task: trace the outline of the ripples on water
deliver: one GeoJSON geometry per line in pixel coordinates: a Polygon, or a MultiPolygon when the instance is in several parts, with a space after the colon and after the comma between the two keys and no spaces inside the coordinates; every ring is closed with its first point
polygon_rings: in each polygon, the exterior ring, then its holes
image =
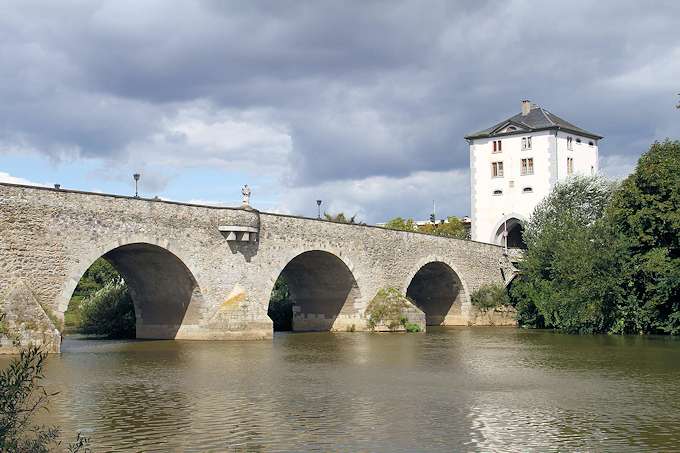
{"type": "Polygon", "coordinates": [[[50,389],[59,391],[44,422],[60,424],[68,434],[80,430],[91,436],[96,451],[442,451],[601,451],[680,450],[680,342],[662,338],[579,337],[512,329],[442,328],[423,334],[280,334],[271,342],[206,342],[172,341],[121,342],[66,340],[61,356],[50,357],[47,372],[50,389]]]}

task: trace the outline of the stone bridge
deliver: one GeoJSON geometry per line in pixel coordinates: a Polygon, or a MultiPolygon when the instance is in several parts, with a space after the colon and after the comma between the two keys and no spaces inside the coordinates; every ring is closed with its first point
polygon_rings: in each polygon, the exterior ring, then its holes
{"type": "Polygon", "coordinates": [[[393,287],[408,295],[425,314],[429,325],[462,325],[512,322],[507,315],[494,321],[474,311],[470,303],[470,293],[486,282],[503,283],[511,269],[502,248],[494,245],[367,226],[342,224],[321,220],[260,212],[250,209],[203,206],[167,201],[0,183],[0,310],[6,314],[5,326],[14,326],[33,341],[49,343],[53,351],[59,351],[59,332],[73,292],[84,272],[101,256],[108,260],[124,277],[135,305],[137,338],[167,338],[207,340],[272,338],[272,322],[267,313],[272,288],[280,274],[286,277],[293,302],[293,330],[366,330],[365,307],[380,288],[393,287]]]}

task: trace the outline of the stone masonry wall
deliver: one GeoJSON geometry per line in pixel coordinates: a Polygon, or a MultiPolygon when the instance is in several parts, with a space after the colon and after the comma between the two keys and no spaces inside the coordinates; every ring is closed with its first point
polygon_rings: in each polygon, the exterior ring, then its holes
{"type": "Polygon", "coordinates": [[[338,258],[354,277],[358,289],[335,321],[333,330],[345,330],[350,325],[363,326],[363,308],[381,287],[395,287],[405,292],[416,271],[429,262],[439,261],[447,264],[460,278],[465,292],[455,324],[464,324],[480,318],[470,311],[469,294],[483,283],[505,281],[501,269],[508,267],[502,248],[493,245],[366,226],[339,224],[320,220],[262,213],[253,210],[200,206],[153,200],[5,184],[0,184],[0,310],[16,288],[25,285],[42,308],[60,321],[81,275],[100,256],[130,244],[143,243],[158,247],[179,259],[200,290],[200,297],[192,297],[176,337],[195,339],[254,339],[272,337],[272,323],[267,314],[270,293],[278,276],[291,260],[302,253],[314,250],[324,251],[338,258]],[[233,225],[259,229],[259,241],[228,241],[224,233],[217,228],[222,225],[233,225]]]}

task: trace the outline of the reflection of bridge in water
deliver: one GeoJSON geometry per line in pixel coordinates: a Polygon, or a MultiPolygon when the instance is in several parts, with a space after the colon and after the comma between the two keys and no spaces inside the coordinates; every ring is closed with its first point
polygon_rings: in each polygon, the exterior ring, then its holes
{"type": "Polygon", "coordinates": [[[272,337],[272,320],[266,315],[272,287],[280,274],[286,278],[294,307],[293,330],[365,330],[364,308],[380,288],[393,287],[410,296],[431,325],[463,325],[486,322],[470,306],[469,293],[486,282],[502,283],[511,268],[500,246],[380,228],[259,212],[254,210],[193,205],[166,201],[5,184],[0,184],[0,303],[10,322],[28,331],[55,332],[55,326],[59,326],[76,285],[89,266],[100,256],[110,261],[126,280],[135,305],[138,338],[229,339],[256,339],[272,337]]]}

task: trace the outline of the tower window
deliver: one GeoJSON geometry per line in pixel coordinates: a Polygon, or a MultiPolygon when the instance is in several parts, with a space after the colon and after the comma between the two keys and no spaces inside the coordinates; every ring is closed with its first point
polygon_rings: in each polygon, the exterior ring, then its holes
{"type": "Polygon", "coordinates": [[[534,171],[533,158],[523,158],[525,159],[521,159],[521,163],[520,174],[523,175],[530,175],[534,174],[534,171]]]}
{"type": "Polygon", "coordinates": [[[567,138],[567,148],[568,150],[572,150],[573,148],[572,137],[570,136],[568,137],[567,138]]]}
{"type": "Polygon", "coordinates": [[[590,141],[588,142],[589,146],[594,146],[594,142],[592,141],[590,141]]]}
{"type": "Polygon", "coordinates": [[[525,137],[523,138],[522,139],[522,150],[527,150],[532,148],[532,138],[530,137],[525,137]]]}
{"type": "Polygon", "coordinates": [[[581,139],[579,138],[577,138],[576,141],[577,144],[581,144],[581,139]]]}
{"type": "Polygon", "coordinates": [[[573,174],[574,170],[574,165],[573,158],[569,157],[567,159],[567,174],[569,175],[573,174]]]}
{"type": "Polygon", "coordinates": [[[493,152],[495,153],[502,152],[502,141],[500,140],[494,140],[493,143],[493,152]]]}
{"type": "Polygon", "coordinates": [[[503,177],[503,163],[504,162],[501,161],[497,162],[492,162],[492,177],[503,177]]]}
{"type": "Polygon", "coordinates": [[[523,189],[523,193],[532,193],[533,191],[532,187],[524,187],[523,189]]]}
{"type": "Polygon", "coordinates": [[[496,189],[498,190],[494,190],[493,193],[494,196],[498,196],[503,194],[503,192],[504,191],[496,189]]]}

